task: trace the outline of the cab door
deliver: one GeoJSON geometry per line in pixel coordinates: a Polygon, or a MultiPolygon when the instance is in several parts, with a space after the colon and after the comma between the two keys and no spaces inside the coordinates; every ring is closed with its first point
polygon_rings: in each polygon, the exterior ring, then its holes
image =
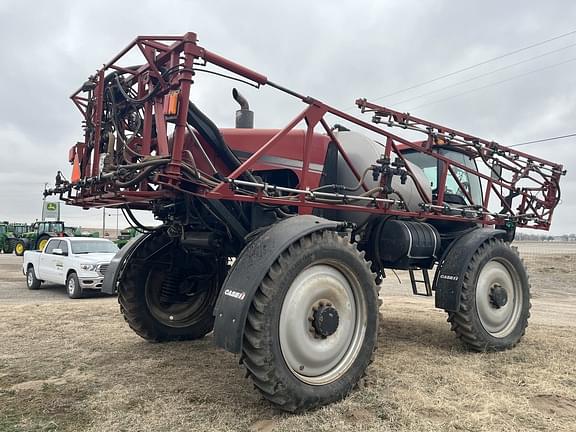
{"type": "Polygon", "coordinates": [[[52,252],[60,247],[61,240],[55,239],[51,239],[46,246],[45,250],[43,252],[39,252],[40,255],[39,260],[39,270],[38,268],[39,279],[48,282],[56,283],[60,283],[57,277],[57,273],[56,269],[57,261],[62,259],[62,257],[58,255],[54,255],[52,252]]]}
{"type": "Polygon", "coordinates": [[[69,259],[68,257],[69,251],[68,242],[65,240],[60,240],[58,247],[56,249],[61,249],[61,254],[55,256],[54,260],[55,264],[55,274],[56,282],[60,284],[65,284],[66,275],[65,272],[67,267],[65,262],[69,259]]]}

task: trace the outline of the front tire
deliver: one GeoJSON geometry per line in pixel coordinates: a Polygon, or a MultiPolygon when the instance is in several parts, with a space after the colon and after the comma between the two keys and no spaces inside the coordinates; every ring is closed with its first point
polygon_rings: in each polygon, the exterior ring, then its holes
{"type": "Polygon", "coordinates": [[[458,312],[448,312],[448,320],[457,336],[473,351],[500,351],[514,347],[524,335],[530,314],[530,287],[526,269],[516,250],[507,243],[499,239],[491,239],[481,245],[471,259],[464,277],[458,312]]]}
{"type": "Polygon", "coordinates": [[[348,238],[331,231],[315,232],[296,241],[282,254],[271,267],[256,293],[248,314],[243,342],[242,361],[255,385],[265,398],[282,410],[298,412],[328,404],[346,397],[364,376],[376,347],[378,322],[378,295],[370,265],[348,238]]]}
{"type": "Polygon", "coordinates": [[[27,285],[28,289],[32,290],[36,290],[40,288],[41,284],[41,281],[37,279],[35,275],[34,268],[30,265],[27,270],[26,279],[27,277],[27,285]]]}
{"type": "Polygon", "coordinates": [[[14,247],[15,254],[18,256],[23,256],[26,249],[26,243],[22,240],[17,240],[14,247]]]}
{"type": "Polygon", "coordinates": [[[66,282],[67,293],[70,299],[78,299],[83,297],[83,291],[80,285],[80,283],[76,273],[73,272],[68,275],[66,282]]]}

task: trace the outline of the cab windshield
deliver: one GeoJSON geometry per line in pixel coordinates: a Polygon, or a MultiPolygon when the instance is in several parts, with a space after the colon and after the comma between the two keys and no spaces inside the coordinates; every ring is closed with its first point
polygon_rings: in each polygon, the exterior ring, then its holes
{"type": "Polygon", "coordinates": [[[116,253],[118,250],[118,248],[113,242],[105,240],[99,240],[85,241],[80,240],[76,241],[71,241],[72,253],[75,254],[102,253],[116,253]]]}

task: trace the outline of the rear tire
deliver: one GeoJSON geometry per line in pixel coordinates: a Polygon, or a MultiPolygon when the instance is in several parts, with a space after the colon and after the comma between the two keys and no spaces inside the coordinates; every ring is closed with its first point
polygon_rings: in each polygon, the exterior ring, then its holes
{"type": "Polygon", "coordinates": [[[226,269],[226,259],[212,256],[188,256],[196,266],[188,267],[175,266],[174,254],[186,255],[183,251],[170,246],[164,248],[162,253],[156,254],[155,259],[162,259],[162,263],[148,262],[143,260],[167,244],[171,239],[163,235],[158,235],[149,239],[136,252],[127,264],[118,287],[118,296],[121,312],[131,328],[141,337],[152,342],[200,339],[212,331],[214,324],[213,310],[226,269]],[[175,294],[189,298],[189,303],[169,303],[166,295],[180,292],[182,288],[193,290],[188,294],[175,294]],[[165,264],[170,259],[171,265],[165,264]]]}
{"type": "Polygon", "coordinates": [[[67,293],[70,299],[78,299],[83,297],[83,291],[80,285],[80,283],[76,273],[73,272],[68,275],[66,282],[67,293]]]}
{"type": "Polygon", "coordinates": [[[524,335],[530,315],[530,287],[526,269],[516,250],[507,243],[498,239],[491,239],[481,245],[472,257],[464,277],[458,312],[448,312],[448,320],[451,324],[451,328],[457,335],[471,350],[480,352],[505,350],[514,347],[524,335]]]}
{"type": "Polygon", "coordinates": [[[14,247],[15,254],[18,256],[23,256],[26,249],[26,243],[22,240],[17,240],[14,247]]]}
{"type": "Polygon", "coordinates": [[[331,231],[312,233],[298,240],[282,253],[271,267],[256,293],[248,314],[243,342],[242,361],[255,385],[265,398],[281,409],[290,412],[299,412],[328,404],[346,397],[364,376],[376,347],[379,312],[378,294],[370,264],[348,238],[331,231]]]}
{"type": "Polygon", "coordinates": [[[41,284],[41,281],[36,278],[34,270],[32,266],[30,265],[27,270],[26,279],[27,277],[27,285],[28,289],[32,290],[36,290],[40,288],[41,284]]]}

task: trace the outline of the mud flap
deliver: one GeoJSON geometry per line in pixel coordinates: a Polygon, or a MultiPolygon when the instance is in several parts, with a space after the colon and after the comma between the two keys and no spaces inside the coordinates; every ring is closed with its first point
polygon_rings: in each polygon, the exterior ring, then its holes
{"type": "Polygon", "coordinates": [[[214,331],[214,340],[216,345],[228,351],[235,353],[241,352],[245,324],[249,309],[256,291],[272,265],[281,253],[297,240],[313,232],[328,229],[336,229],[344,224],[309,215],[291,217],[273,225],[248,244],[237,258],[222,287],[214,311],[215,318],[214,331]]]}
{"type": "Polygon", "coordinates": [[[450,245],[444,254],[444,258],[441,262],[436,271],[433,284],[435,292],[435,307],[454,312],[458,311],[460,302],[460,297],[464,275],[473,256],[482,243],[493,237],[501,238],[506,237],[506,231],[502,230],[487,228],[479,228],[461,237],[450,245]]]}
{"type": "Polygon", "coordinates": [[[104,293],[111,295],[117,293],[117,282],[120,278],[123,272],[126,263],[138,248],[141,245],[153,234],[140,234],[129,241],[118,251],[111,261],[105,274],[101,290],[104,293]]]}

